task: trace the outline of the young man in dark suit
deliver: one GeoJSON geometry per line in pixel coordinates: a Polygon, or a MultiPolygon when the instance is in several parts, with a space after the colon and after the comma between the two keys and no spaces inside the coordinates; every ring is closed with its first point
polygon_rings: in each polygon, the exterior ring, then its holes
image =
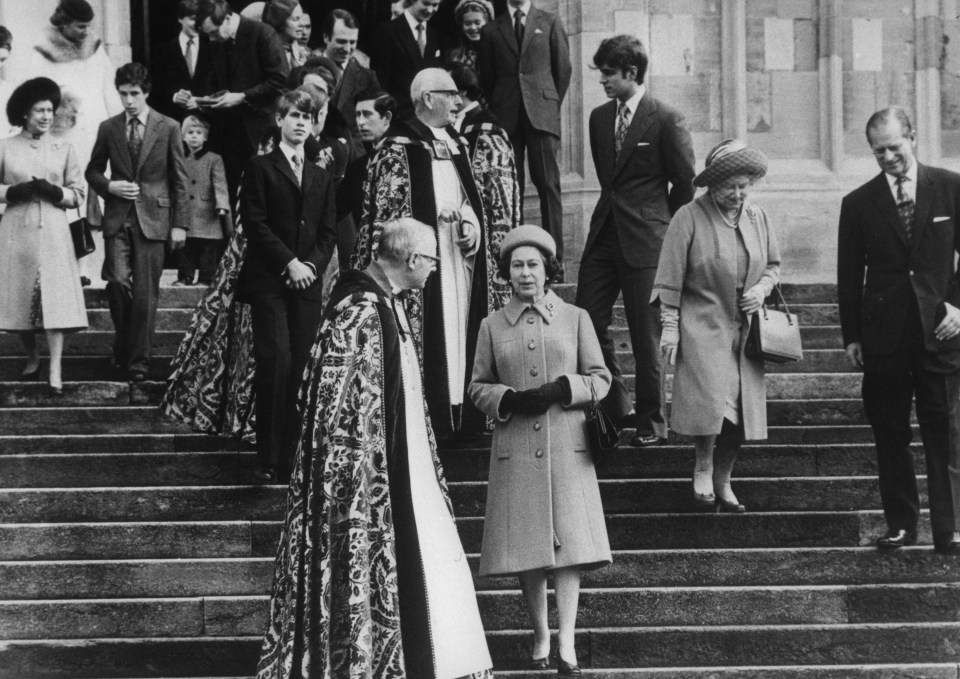
{"type": "Polygon", "coordinates": [[[195,26],[210,38],[212,71],[210,89],[214,92],[224,92],[214,101],[205,103],[205,109],[214,114],[218,138],[210,144],[223,157],[232,204],[234,204],[242,170],[247,161],[254,155],[261,139],[273,124],[277,98],[284,90],[289,67],[281,39],[275,30],[263,23],[245,18],[234,12],[226,0],[198,0],[195,26]]]}
{"type": "Polygon", "coordinates": [[[934,547],[939,554],[960,555],[960,396],[960,291],[956,259],[960,246],[960,174],[915,162],[916,134],[903,108],[892,107],[875,112],[866,125],[867,140],[882,173],[843,198],[839,222],[838,257],[838,301],[844,346],[852,366],[863,369],[862,398],[875,439],[881,498],[889,531],[875,543],[880,550],[893,550],[916,543],[920,507],[911,449],[911,407],[914,396],[926,463],[927,482],[934,547]]]}
{"type": "Polygon", "coordinates": [[[436,12],[441,0],[414,0],[401,15],[381,25],[376,31],[371,54],[371,66],[376,72],[381,86],[398,101],[398,121],[413,117],[414,110],[410,92],[411,85],[416,74],[426,68],[442,68],[447,45],[443,35],[428,23],[436,12]]]}
{"type": "Polygon", "coordinates": [[[103,231],[105,246],[103,277],[116,334],[113,363],[133,381],[142,381],[147,377],[166,242],[169,238],[174,250],[185,243],[187,222],[184,213],[187,180],[180,128],[176,121],[151,110],[145,102],[151,85],[147,69],[139,63],[129,63],[117,70],[115,81],[125,112],[103,121],[100,126],[85,176],[90,185],[104,200],[103,231]],[[108,161],[111,169],[111,177],[104,175],[108,161]]]}
{"type": "Polygon", "coordinates": [[[332,176],[304,158],[304,143],[310,133],[317,103],[307,92],[296,90],[281,96],[276,119],[280,129],[280,141],[270,154],[253,158],[245,168],[240,203],[240,216],[249,244],[239,283],[240,294],[251,306],[254,337],[257,453],[260,466],[258,476],[264,480],[287,480],[293,463],[298,425],[295,394],[322,316],[322,277],[337,241],[335,196],[332,176]]]}
{"type": "Polygon", "coordinates": [[[682,114],[646,93],[643,83],[648,60],[643,44],[634,36],[620,35],[603,41],[593,59],[609,102],[592,110],[589,123],[590,145],[602,192],[593,213],[581,262],[576,304],[587,310],[594,324],[607,366],[615,378],[605,402],[609,413],[624,426],[635,426],[638,431],[631,445],[651,445],[658,441],[657,431],[664,422],[660,414],[659,312],[649,304],[664,234],[675,211],[693,198],[694,156],[691,139],[682,114]],[[613,306],[621,290],[636,365],[635,412],[616,357],[616,348],[609,332],[613,306]]]}
{"type": "MultiPolygon", "coordinates": [[[[525,184],[524,166],[525,158],[529,161],[531,177],[539,195],[541,225],[552,235],[557,247],[557,258],[563,264],[563,238],[559,159],[561,131],[560,107],[569,85],[572,72],[567,37],[559,17],[536,7],[528,0],[509,0],[507,11],[482,29],[477,65],[481,83],[492,112],[508,134],[514,147],[522,196],[525,184]]],[[[562,270],[555,282],[563,282],[562,270]]]]}
{"type": "Polygon", "coordinates": [[[210,94],[211,61],[209,41],[200,35],[195,26],[198,0],[180,0],[177,9],[177,16],[182,29],[177,38],[169,42],[154,46],[151,69],[153,83],[148,101],[152,108],[182,123],[187,113],[197,107],[193,98],[210,94]]]}

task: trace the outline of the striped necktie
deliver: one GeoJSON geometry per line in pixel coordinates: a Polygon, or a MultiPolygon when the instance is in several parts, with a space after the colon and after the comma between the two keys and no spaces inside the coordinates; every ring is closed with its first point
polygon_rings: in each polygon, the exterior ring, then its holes
{"type": "Polygon", "coordinates": [[[915,214],[915,203],[904,189],[904,183],[910,180],[905,176],[901,176],[896,179],[897,195],[897,209],[907,237],[908,242],[912,242],[912,231],[914,226],[915,214]]]}

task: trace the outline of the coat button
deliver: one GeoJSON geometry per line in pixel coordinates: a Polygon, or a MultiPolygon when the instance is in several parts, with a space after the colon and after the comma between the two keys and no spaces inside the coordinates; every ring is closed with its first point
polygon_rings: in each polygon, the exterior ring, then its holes
{"type": "Polygon", "coordinates": [[[533,324],[535,323],[535,319],[532,317],[528,317],[527,319],[527,323],[529,324],[533,324]]]}
{"type": "Polygon", "coordinates": [[[541,422],[537,421],[533,426],[534,431],[539,431],[543,428],[541,422]]]}
{"type": "Polygon", "coordinates": [[[530,371],[530,375],[536,377],[539,373],[538,369],[536,368],[531,368],[530,371]]]}
{"type": "Polygon", "coordinates": [[[538,458],[542,458],[543,456],[543,451],[542,449],[538,449],[535,453],[535,457],[538,458]]]}
{"type": "Polygon", "coordinates": [[[533,350],[536,348],[536,344],[535,341],[530,341],[528,344],[528,348],[529,350],[533,350]]]}

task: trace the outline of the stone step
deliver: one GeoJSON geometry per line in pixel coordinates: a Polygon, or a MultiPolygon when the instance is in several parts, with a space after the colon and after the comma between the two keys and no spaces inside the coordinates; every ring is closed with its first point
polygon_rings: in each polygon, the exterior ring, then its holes
{"type": "MultiPolygon", "coordinates": [[[[783,666],[842,665],[856,658],[868,658],[879,664],[951,664],[956,671],[956,641],[960,634],[960,623],[879,624],[634,628],[580,628],[575,642],[580,666],[587,668],[664,668],[761,666],[775,658],[783,666]]],[[[262,637],[258,634],[250,637],[114,639],[57,639],[10,641],[0,644],[0,676],[27,679],[66,675],[73,678],[143,676],[144,668],[153,676],[197,677],[252,674],[257,663],[262,637]]],[[[496,670],[519,669],[529,662],[529,631],[492,631],[486,635],[496,670]]],[[[787,673],[781,677],[805,676],[787,673]]],[[[678,676],[688,676],[678,669],[678,676]]]]}
{"type": "MultiPolygon", "coordinates": [[[[48,407],[26,407],[0,408],[0,431],[7,435],[46,434],[65,428],[73,433],[88,434],[174,432],[184,429],[183,425],[165,420],[155,406],[116,406],[107,408],[94,406],[64,407],[51,403],[48,407]]],[[[792,400],[769,400],[767,404],[768,421],[771,425],[808,426],[862,424],[866,422],[861,399],[814,399],[792,400]]]]}
{"type": "MultiPolygon", "coordinates": [[[[85,356],[77,356],[65,355],[62,360],[62,374],[65,382],[111,380],[116,379],[118,371],[110,365],[111,357],[107,355],[85,356]]],[[[21,356],[0,356],[0,383],[7,382],[15,382],[19,380],[25,364],[25,359],[21,356]]],[[[152,358],[149,373],[149,379],[157,381],[164,381],[170,373],[170,366],[173,355],[156,355],[152,358]]]]}
{"type": "MultiPolygon", "coordinates": [[[[115,334],[108,318],[107,327],[79,332],[71,334],[64,342],[64,356],[96,356],[111,355],[115,334]]],[[[154,331],[151,350],[157,355],[175,355],[189,322],[188,317],[181,328],[178,322],[177,327],[154,331]]],[[[11,334],[0,334],[0,356],[11,357],[23,357],[24,351],[19,338],[11,334]]],[[[48,355],[45,337],[41,334],[39,343],[43,357],[48,355]]],[[[158,322],[164,326],[170,325],[162,320],[158,322]]],[[[163,317],[167,310],[161,310],[163,317]]]]}
{"type": "MultiPolygon", "coordinates": [[[[52,452],[0,456],[0,488],[68,488],[146,486],[200,486],[250,483],[255,457],[252,451],[195,451],[185,452],[104,453],[70,452],[63,454],[52,452]]],[[[747,444],[740,453],[735,472],[737,477],[849,477],[876,476],[875,449],[870,444],[795,445],[747,444]]],[[[639,448],[626,448],[607,454],[598,464],[598,476],[603,479],[686,478],[694,465],[693,450],[688,444],[639,448]]],[[[441,459],[447,479],[453,482],[487,480],[490,452],[486,449],[470,450],[441,450],[441,459]]],[[[924,474],[924,459],[919,445],[914,445],[915,467],[924,474]]],[[[63,450],[72,450],[65,444],[63,450]]]]}
{"type": "MultiPolygon", "coordinates": [[[[143,521],[119,523],[0,523],[0,561],[176,558],[198,558],[274,556],[282,525],[278,522],[259,521],[155,522],[143,521]]],[[[737,515],[708,513],[616,514],[606,516],[607,529],[612,548],[620,550],[649,549],[699,549],[797,547],[839,547],[871,544],[886,529],[881,511],[755,513],[737,515]]],[[[457,527],[465,551],[479,551],[483,529],[482,517],[457,518],[457,527]]],[[[920,539],[925,545],[931,542],[928,522],[924,519],[920,528],[920,539]]]]}
{"type": "Polygon", "coordinates": [[[252,449],[251,445],[232,439],[194,433],[183,427],[177,433],[95,434],[89,435],[68,433],[53,435],[18,435],[0,436],[0,458],[7,455],[82,454],[125,453],[153,453],[243,451],[252,449]]]}
{"type": "MultiPolygon", "coordinates": [[[[158,308],[183,308],[192,311],[201,298],[205,291],[205,287],[199,286],[186,286],[188,287],[166,285],[161,283],[158,301],[158,308]]],[[[109,305],[105,288],[84,288],[85,303],[88,310],[95,309],[109,310],[109,305]]]]}
{"type": "MultiPolygon", "coordinates": [[[[676,588],[647,588],[583,589],[580,595],[577,621],[580,627],[633,628],[749,625],[753,626],[954,622],[960,601],[960,584],[908,584],[888,585],[802,587],[676,588]]],[[[21,601],[0,601],[0,637],[7,640],[50,638],[227,637],[255,635],[267,629],[270,599],[263,595],[218,597],[21,601]]],[[[505,590],[480,592],[477,598],[485,631],[523,629],[529,620],[521,592],[505,590]]],[[[550,624],[555,628],[558,622],[553,614],[550,624]]]]}
{"type": "MultiPolygon", "coordinates": [[[[282,520],[286,494],[286,486],[171,486],[167,487],[0,489],[0,523],[63,523],[99,521],[189,521],[282,520]]],[[[851,511],[881,508],[877,480],[872,477],[816,477],[812,478],[735,479],[735,489],[739,498],[752,512],[769,512],[851,511]]],[[[599,485],[605,514],[702,513],[703,509],[692,501],[691,486],[689,479],[650,479],[646,480],[602,480],[599,485]]],[[[457,517],[484,517],[487,490],[486,482],[452,482],[449,490],[457,517]]],[[[921,483],[921,495],[925,502],[924,488],[921,483]]]]}
{"type": "MultiPolygon", "coordinates": [[[[879,555],[873,547],[844,547],[840,548],[772,548],[681,550],[674,549],[614,551],[612,565],[582,574],[584,588],[653,587],[715,587],[861,585],[881,584],[954,583],[960,580],[960,560],[942,557],[928,547],[905,548],[893,555],[879,555]]],[[[257,557],[182,559],[43,561],[0,561],[0,600],[41,599],[131,598],[261,595],[269,592],[273,575],[274,556],[257,557]]],[[[474,553],[469,557],[478,590],[516,589],[516,578],[480,578],[476,576],[479,557],[474,553]]]]}

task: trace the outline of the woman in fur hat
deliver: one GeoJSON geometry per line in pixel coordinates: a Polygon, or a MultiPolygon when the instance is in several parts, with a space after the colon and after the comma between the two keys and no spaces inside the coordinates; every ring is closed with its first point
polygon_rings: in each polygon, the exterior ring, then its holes
{"type": "Polygon", "coordinates": [[[81,172],[74,149],[68,142],[49,135],[61,97],[59,88],[51,79],[41,77],[26,81],[13,92],[7,104],[7,116],[11,125],[23,127],[20,134],[0,141],[0,201],[8,206],[0,224],[0,323],[0,331],[19,332],[28,355],[28,361],[22,375],[23,379],[37,379],[41,373],[36,333],[45,332],[50,354],[49,380],[51,396],[62,395],[61,359],[65,333],[87,328],[87,319],[83,293],[79,281],[79,270],[65,210],[80,205],[84,196],[81,172]]]}

